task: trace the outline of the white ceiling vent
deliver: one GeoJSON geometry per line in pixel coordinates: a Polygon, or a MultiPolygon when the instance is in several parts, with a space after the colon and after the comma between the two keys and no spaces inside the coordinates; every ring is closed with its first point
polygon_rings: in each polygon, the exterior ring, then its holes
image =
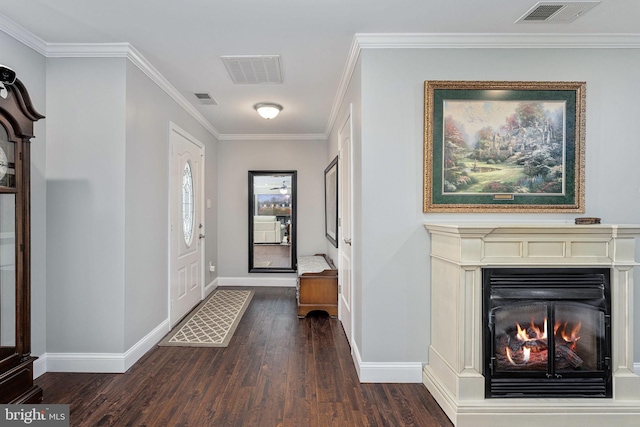
{"type": "Polygon", "coordinates": [[[281,84],[283,81],[279,55],[244,55],[240,56],[220,56],[226,67],[233,82],[237,84],[281,84]]]}
{"type": "Polygon", "coordinates": [[[218,105],[217,101],[208,93],[194,93],[195,97],[199,100],[201,104],[210,105],[218,105]]]}
{"type": "Polygon", "coordinates": [[[600,3],[600,1],[578,1],[574,2],[568,1],[547,1],[543,2],[539,2],[515,22],[518,23],[568,23],[573,21],[600,3]]]}

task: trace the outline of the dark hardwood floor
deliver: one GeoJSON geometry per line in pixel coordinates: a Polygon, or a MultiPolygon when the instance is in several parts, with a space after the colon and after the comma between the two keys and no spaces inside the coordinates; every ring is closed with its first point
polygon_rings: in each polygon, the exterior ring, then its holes
{"type": "Polygon", "coordinates": [[[256,293],[227,348],[155,347],[124,374],[45,373],[35,381],[44,391],[44,403],[61,403],[71,405],[71,426],[125,426],[264,427],[385,426],[414,426],[418,427],[453,426],[422,384],[359,384],[346,338],[339,321],[320,313],[313,313],[303,320],[296,317],[295,288],[254,288],[256,293]]]}

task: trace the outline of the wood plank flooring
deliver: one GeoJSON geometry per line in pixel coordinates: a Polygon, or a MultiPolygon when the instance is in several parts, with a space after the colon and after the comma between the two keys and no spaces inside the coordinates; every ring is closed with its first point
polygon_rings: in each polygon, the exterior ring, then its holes
{"type": "Polygon", "coordinates": [[[35,381],[44,391],[44,403],[70,403],[72,426],[145,426],[248,427],[403,426],[430,427],[453,426],[422,384],[359,384],[346,338],[339,321],[320,313],[312,313],[304,319],[297,319],[294,288],[253,288],[256,293],[227,348],[155,347],[124,374],[46,373],[35,381]]]}

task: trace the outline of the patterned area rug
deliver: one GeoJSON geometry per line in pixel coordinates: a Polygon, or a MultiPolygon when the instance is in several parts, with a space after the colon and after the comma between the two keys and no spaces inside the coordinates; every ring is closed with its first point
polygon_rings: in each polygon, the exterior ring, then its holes
{"type": "Polygon", "coordinates": [[[249,304],[255,291],[235,290],[216,290],[197,307],[157,345],[162,346],[211,347],[226,347],[249,304]]]}

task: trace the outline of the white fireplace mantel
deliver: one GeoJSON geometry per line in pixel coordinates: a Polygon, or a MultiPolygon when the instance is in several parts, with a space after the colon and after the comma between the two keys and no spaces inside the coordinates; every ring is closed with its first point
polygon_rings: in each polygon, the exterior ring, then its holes
{"type": "Polygon", "coordinates": [[[633,274],[636,263],[636,238],[640,236],[640,225],[581,225],[548,223],[532,224],[435,224],[427,223],[426,227],[431,236],[431,343],[429,349],[429,362],[423,368],[423,382],[457,427],[548,426],[576,427],[607,425],[633,426],[640,425],[640,377],[633,371],[633,274]],[[482,270],[486,267],[611,267],[613,390],[613,398],[569,398],[485,399],[482,350],[482,270]]]}

